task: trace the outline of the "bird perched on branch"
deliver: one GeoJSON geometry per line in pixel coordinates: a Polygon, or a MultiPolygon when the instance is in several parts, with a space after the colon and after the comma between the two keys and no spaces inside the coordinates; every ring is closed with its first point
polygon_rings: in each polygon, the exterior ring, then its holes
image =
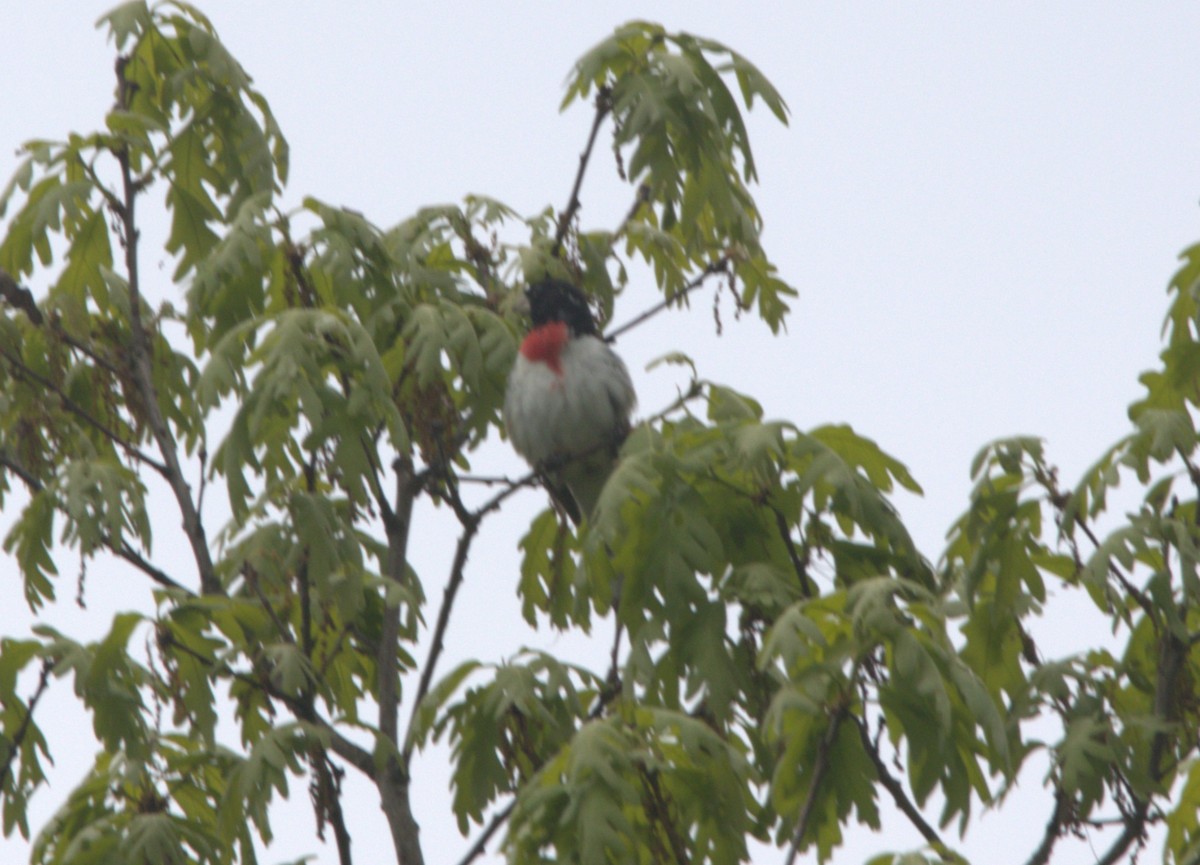
{"type": "Polygon", "coordinates": [[[637,399],[626,366],[599,334],[583,292],[561,279],[546,279],[529,286],[526,291],[532,327],[522,343],[508,382],[504,408],[505,427],[516,450],[543,476],[551,496],[577,525],[586,516],[590,517],[615,462],[616,454],[629,431],[630,415],[637,399]]]}

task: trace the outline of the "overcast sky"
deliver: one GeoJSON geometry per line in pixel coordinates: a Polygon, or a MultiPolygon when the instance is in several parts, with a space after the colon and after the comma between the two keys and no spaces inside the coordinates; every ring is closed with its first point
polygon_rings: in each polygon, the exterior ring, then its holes
{"type": "MultiPolygon", "coordinates": [[[[752,393],[776,416],[803,427],[846,421],[907,463],[927,495],[899,503],[926,555],[937,558],[945,530],[966,505],[969,459],[987,440],[1016,433],[1041,434],[1069,483],[1128,428],[1124,409],[1138,394],[1137,374],[1155,363],[1169,280],[1180,251],[1200,236],[1200,72],[1195,51],[1200,3],[782,3],[736,6],[727,2],[627,3],[288,3],[209,0],[200,4],[270,102],[293,149],[288,203],[310,194],[390,226],[425,205],[486,193],[527,214],[564,203],[591,117],[585,106],[558,114],[564,78],[577,56],[634,16],[719,39],[753,60],[789,101],[790,129],[761,109],[749,115],[768,253],[800,294],[784,335],[774,339],[755,319],[731,320],[718,340],[705,294],[691,315],[662,316],[620,340],[647,415],[667,404],[681,378],[676,369],[643,370],[646,361],[676,348],[696,358],[702,375],[752,393]]],[[[5,84],[0,102],[0,184],[11,174],[20,141],[95,129],[112,101],[112,48],[92,25],[109,3],[8,3],[0,11],[5,84]]],[[[514,597],[516,536],[544,500],[531,491],[483,532],[450,638],[453,656],[503,657],[525,643],[575,650],[572,639],[522,630],[514,597]]],[[[1025,860],[1048,813],[1037,801],[1040,769],[1021,776],[1029,808],[983,822],[961,847],[979,865],[1025,860]]],[[[429,863],[456,861],[466,848],[449,819],[441,752],[417,764],[417,806],[429,863]]],[[[610,227],[629,202],[601,148],[583,197],[583,224],[610,227]]],[[[356,789],[351,825],[360,861],[378,861],[392,852],[373,798],[356,789]]],[[[264,862],[316,851],[323,865],[337,857],[317,844],[304,802],[275,826],[282,839],[264,862]]],[[[85,735],[60,744],[51,732],[60,786],[37,802],[41,823],[89,761],[93,744],[85,735]]],[[[430,513],[416,554],[430,598],[439,599],[449,540],[431,535],[440,517],[430,513]]],[[[894,817],[885,840],[860,836],[839,862],[861,862],[871,851],[917,846],[919,839],[894,817]]],[[[128,605],[128,584],[94,570],[88,577],[94,627],[106,603],[128,605]]],[[[1046,636],[1065,648],[1093,638],[1069,614],[1046,636]]],[[[653,286],[643,284],[624,296],[615,320],[627,320],[654,300],[653,286]]],[[[477,470],[514,471],[516,459],[500,446],[476,459],[477,470]]],[[[0,610],[0,633],[26,629],[29,618],[11,604],[0,610]]],[[[69,686],[61,682],[42,724],[70,711],[69,686]]],[[[1092,861],[1087,841],[1063,848],[1055,863],[1092,861]]],[[[64,629],[88,622],[70,606],[46,615],[64,629]]],[[[0,860],[26,855],[24,843],[0,839],[0,860]]],[[[5,564],[10,598],[19,596],[15,566],[5,564]]]]}

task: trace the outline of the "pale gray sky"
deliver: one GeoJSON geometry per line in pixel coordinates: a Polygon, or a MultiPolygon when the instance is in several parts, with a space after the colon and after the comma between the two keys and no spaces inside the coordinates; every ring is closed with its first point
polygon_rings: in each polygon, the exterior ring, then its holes
{"type": "MultiPolygon", "coordinates": [[[[643,369],[646,361],[674,348],[693,355],[703,375],[750,392],[774,415],[808,426],[846,421],[909,465],[927,496],[899,502],[926,554],[937,557],[945,530],[966,504],[969,459],[986,440],[1015,433],[1042,434],[1069,483],[1126,429],[1125,407],[1138,394],[1137,373],[1153,365],[1177,252],[1200,236],[1200,69],[1194,60],[1200,5],[1189,3],[762,3],[692,2],[353,4],[208,0],[200,4],[269,100],[293,149],[289,202],[309,194],[359,210],[390,226],[425,204],[455,201],[470,192],[489,194],[525,213],[564,204],[590,119],[587,108],[557,113],[564,77],[577,56],[625,20],[641,17],[722,40],[754,61],[790,102],[791,128],[782,128],[761,108],[748,117],[762,185],[755,191],[766,223],[765,245],[785,278],[801,290],[785,335],[773,339],[763,325],[726,314],[724,337],[714,335],[707,294],[692,315],[661,316],[620,341],[647,414],[670,401],[679,372],[643,369]]],[[[5,91],[0,103],[0,175],[7,180],[19,141],[97,127],[112,98],[112,50],[91,24],[110,4],[78,2],[3,5],[5,91]]],[[[515,601],[515,537],[542,500],[531,492],[480,537],[451,637],[455,655],[505,656],[524,643],[589,652],[581,640],[522,629],[515,601]]],[[[961,847],[979,865],[1024,860],[1048,813],[1036,795],[1039,771],[1026,772],[1012,815],[986,819],[961,847]]],[[[437,752],[419,765],[417,804],[429,862],[456,861],[467,846],[454,829],[437,752]]],[[[584,194],[583,223],[612,226],[629,201],[601,147],[584,194]]],[[[316,846],[301,784],[292,788],[302,804],[275,824],[281,840],[264,862],[316,851],[322,864],[336,856],[316,846]]],[[[352,828],[361,862],[391,854],[374,799],[357,789],[352,828]]],[[[76,735],[74,749],[52,737],[60,771],[36,813],[49,814],[89,759],[93,743],[76,735]]],[[[873,851],[916,846],[919,839],[893,816],[884,839],[857,835],[841,862],[861,862],[873,851]]],[[[439,598],[449,541],[421,534],[429,548],[417,551],[430,598],[439,598]]],[[[128,588],[96,569],[88,576],[93,627],[105,603],[130,604],[128,588]]],[[[1050,638],[1064,650],[1094,635],[1073,633],[1080,619],[1065,613],[1050,638]]],[[[627,293],[615,318],[626,320],[653,300],[649,285],[627,293]]],[[[476,460],[478,470],[514,470],[516,459],[499,446],[476,460]]],[[[1087,841],[1062,848],[1056,863],[1092,862],[1087,841]]],[[[69,605],[48,615],[65,629],[88,620],[69,605]]],[[[27,626],[13,604],[0,611],[0,633],[27,626]]],[[[71,704],[64,692],[39,719],[50,729],[71,704]]],[[[0,839],[0,860],[13,861],[26,845],[0,839]]],[[[15,569],[8,565],[9,596],[17,596],[15,569]]]]}

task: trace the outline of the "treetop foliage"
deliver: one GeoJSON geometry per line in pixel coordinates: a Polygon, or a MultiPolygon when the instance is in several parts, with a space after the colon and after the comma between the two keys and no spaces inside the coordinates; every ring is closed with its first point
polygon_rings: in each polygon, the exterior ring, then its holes
{"type": "Polygon", "coordinates": [[[595,117],[564,206],[525,216],[484,195],[420,211],[388,228],[311,197],[287,210],[288,145],[265,99],[195,6],[136,0],[100,19],[116,50],[114,103],[101,130],[27,143],[0,206],[0,504],[13,514],[3,547],[17,562],[28,606],[51,619],[68,550],[84,564],[104,556],[153,593],[147,605],[116,615],[102,639],[84,642],[45,623],[0,641],[0,790],[4,833],[32,837],[34,863],[251,862],[272,837],[271,804],[303,778],[321,834],[330,830],[343,865],[354,855],[340,797],[346,772],[375,785],[400,864],[424,861],[409,796],[420,770],[413,753],[437,739],[451,744],[454,816],[471,862],[496,838],[511,862],[741,862],[758,843],[827,860],[850,833],[904,819],[927,841],[920,851],[882,853],[871,862],[966,862],[954,846],[978,810],[999,808],[1032,758],[1042,759],[1054,804],[1024,861],[1046,864],[1063,836],[1105,831],[1101,863],[1130,861],[1160,825],[1164,862],[1192,863],[1200,856],[1198,491],[1194,411],[1200,401],[1200,245],[1189,250],[1170,290],[1165,350],[1130,412],[1131,428],[1074,486],[1063,485],[1040,439],[1009,437],[984,446],[970,470],[976,486],[938,557],[919,551],[889,495],[921,488],[902,463],[844,423],[803,430],[702,373],[681,353],[663,359],[691,369],[691,387],[632,431],[591,522],[578,532],[548,508],[528,526],[512,582],[529,626],[589,631],[605,616],[616,622],[607,668],[594,669],[529,649],[439,669],[446,631],[480,524],[538,478],[490,477],[477,448],[501,432],[500,406],[523,324],[513,305],[526,283],[548,272],[582,286],[607,324],[633,273],[649,272],[664,297],[614,336],[712,286],[778,333],[796,293],[770,263],[750,187],[758,176],[742,111],[760,103],[784,123],[789,109],[761,71],[726,45],[642,21],[625,24],[586,53],[570,73],[562,108],[588,104],[595,117]],[[44,785],[53,744],[36,709],[47,689],[70,685],[103,750],[46,826],[29,826],[29,801],[44,785]],[[1050,592],[1084,591],[1116,636],[1062,657],[1045,657],[1032,633],[1050,592]],[[615,182],[629,186],[630,208],[616,227],[582,226],[579,192],[607,129],[615,182]],[[422,501],[453,545],[448,574],[417,573],[410,560],[414,506],[422,501]],[[140,225],[162,218],[172,273],[143,270],[140,225]],[[1108,493],[1123,480],[1145,491],[1132,514],[1112,513],[1108,493]],[[171,524],[182,524],[186,556],[153,544],[171,524]]]}

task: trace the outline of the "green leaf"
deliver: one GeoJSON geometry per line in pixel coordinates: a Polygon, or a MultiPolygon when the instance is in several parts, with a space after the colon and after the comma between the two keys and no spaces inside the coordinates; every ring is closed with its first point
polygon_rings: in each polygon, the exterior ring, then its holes
{"type": "Polygon", "coordinates": [[[116,7],[99,18],[96,23],[97,28],[107,26],[118,51],[124,51],[126,45],[131,38],[139,37],[151,24],[151,16],[145,0],[131,0],[116,7]]]}

